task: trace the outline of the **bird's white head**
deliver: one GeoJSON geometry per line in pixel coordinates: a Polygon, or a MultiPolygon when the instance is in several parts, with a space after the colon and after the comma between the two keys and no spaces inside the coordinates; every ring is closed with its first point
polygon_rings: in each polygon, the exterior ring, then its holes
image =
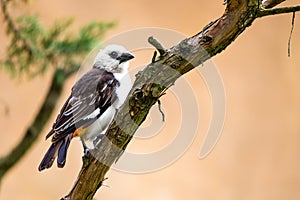
{"type": "Polygon", "coordinates": [[[94,67],[104,69],[110,72],[115,73],[122,73],[125,69],[127,72],[128,65],[126,65],[126,62],[131,59],[135,57],[134,56],[122,46],[118,45],[108,45],[98,53],[95,59],[94,63],[94,67]]]}

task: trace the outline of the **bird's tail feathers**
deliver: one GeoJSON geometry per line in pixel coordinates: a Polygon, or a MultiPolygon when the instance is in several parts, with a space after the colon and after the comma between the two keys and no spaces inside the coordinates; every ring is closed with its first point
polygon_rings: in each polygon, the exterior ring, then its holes
{"type": "Polygon", "coordinates": [[[63,143],[60,147],[58,152],[57,165],[60,168],[64,167],[64,166],[66,162],[67,151],[71,140],[72,138],[72,134],[70,134],[70,135],[66,137],[63,143]]]}
{"type": "Polygon", "coordinates": [[[63,141],[62,141],[58,143],[52,143],[52,144],[46,153],[40,164],[38,168],[39,171],[41,171],[45,169],[50,168],[52,166],[55,159],[56,158],[58,149],[61,145],[63,141]]]}
{"type": "Polygon", "coordinates": [[[70,143],[70,141],[72,138],[72,134],[69,135],[71,136],[67,136],[64,140],[62,140],[56,143],[52,143],[52,144],[46,153],[40,164],[38,168],[39,171],[49,168],[52,166],[55,159],[57,156],[57,166],[60,168],[64,167],[64,166],[66,162],[67,151],[70,143]]]}

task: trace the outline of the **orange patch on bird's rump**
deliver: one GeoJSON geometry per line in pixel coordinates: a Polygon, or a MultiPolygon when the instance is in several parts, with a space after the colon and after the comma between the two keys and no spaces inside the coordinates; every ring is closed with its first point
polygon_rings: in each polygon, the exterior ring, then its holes
{"type": "Polygon", "coordinates": [[[76,137],[77,136],[82,136],[83,135],[88,131],[89,127],[85,128],[82,128],[82,126],[80,127],[74,131],[72,138],[76,137]]]}

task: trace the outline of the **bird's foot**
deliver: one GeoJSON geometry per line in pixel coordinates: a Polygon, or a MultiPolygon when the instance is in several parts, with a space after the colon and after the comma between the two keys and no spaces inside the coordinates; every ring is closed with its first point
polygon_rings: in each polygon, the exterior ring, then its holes
{"type": "Polygon", "coordinates": [[[84,156],[88,156],[89,152],[90,154],[91,149],[87,148],[84,148],[84,156]]]}

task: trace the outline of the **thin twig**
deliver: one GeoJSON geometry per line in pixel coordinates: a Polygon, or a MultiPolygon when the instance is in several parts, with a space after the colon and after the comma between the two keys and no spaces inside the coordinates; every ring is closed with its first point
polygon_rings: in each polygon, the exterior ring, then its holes
{"type": "Polygon", "coordinates": [[[290,47],[292,35],[294,27],[295,16],[295,12],[293,12],[292,19],[291,29],[288,41],[288,57],[290,57],[290,47]]]}
{"type": "Polygon", "coordinates": [[[148,42],[157,49],[161,56],[165,55],[166,54],[166,50],[165,49],[159,41],[152,36],[151,35],[148,39],[148,42]]]}
{"type": "Polygon", "coordinates": [[[286,7],[270,9],[260,10],[257,15],[258,19],[260,17],[265,17],[265,16],[281,14],[295,12],[300,11],[300,5],[298,5],[296,6],[286,7]]]}
{"type": "Polygon", "coordinates": [[[286,0],[264,0],[262,3],[262,7],[265,9],[272,8],[277,5],[285,1],[286,0]]]}
{"type": "Polygon", "coordinates": [[[165,115],[163,111],[162,110],[161,105],[161,101],[160,100],[156,101],[158,102],[158,109],[160,112],[162,116],[162,122],[165,122],[165,115]]]}

